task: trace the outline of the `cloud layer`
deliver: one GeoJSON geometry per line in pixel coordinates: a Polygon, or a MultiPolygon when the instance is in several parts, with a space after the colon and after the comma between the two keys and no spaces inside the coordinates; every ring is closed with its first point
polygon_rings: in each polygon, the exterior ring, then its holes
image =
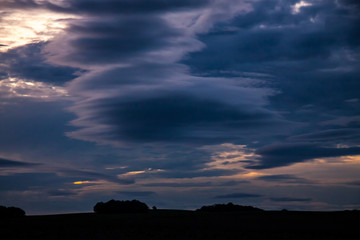
{"type": "Polygon", "coordinates": [[[5,0],[0,2],[0,178],[5,188],[0,190],[8,201],[16,199],[31,199],[39,202],[42,194],[49,199],[60,201],[79,199],[90,201],[112,196],[145,198],[153,203],[177,207],[198,208],[196,201],[225,201],[229,199],[276,208],[285,203],[296,205],[299,209],[307,207],[335,209],[350,205],[356,193],[358,179],[354,173],[358,168],[360,129],[360,61],[359,2],[350,0],[310,0],[306,1],[264,0],[255,1],[237,0],[132,0],[65,0],[61,1],[5,0]],[[345,200],[329,198],[332,192],[341,193],[345,200]],[[295,194],[290,194],[294,185],[298,186],[295,194]],[[310,173],[305,168],[314,169],[310,173]]]}

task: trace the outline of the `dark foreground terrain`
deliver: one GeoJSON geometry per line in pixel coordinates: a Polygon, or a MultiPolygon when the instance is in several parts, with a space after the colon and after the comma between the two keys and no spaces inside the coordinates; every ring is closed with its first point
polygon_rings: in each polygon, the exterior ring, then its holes
{"type": "Polygon", "coordinates": [[[1,232],[0,239],[74,239],[78,240],[105,239],[137,239],[141,240],[154,239],[160,240],[193,239],[245,239],[324,239],[328,240],[335,239],[358,239],[360,231],[359,227],[360,217],[359,211],[329,212],[279,212],[267,211],[260,213],[215,213],[168,210],[157,210],[146,213],[105,215],[91,213],[41,216],[28,216],[20,218],[0,219],[0,228],[1,232]]]}

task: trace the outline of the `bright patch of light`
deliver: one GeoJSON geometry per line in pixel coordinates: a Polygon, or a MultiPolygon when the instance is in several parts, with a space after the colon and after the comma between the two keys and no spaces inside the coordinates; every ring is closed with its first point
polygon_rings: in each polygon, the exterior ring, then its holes
{"type": "Polygon", "coordinates": [[[312,4],[304,1],[301,1],[292,6],[292,13],[294,14],[298,14],[300,11],[302,7],[312,6],[312,4]]]}
{"type": "Polygon", "coordinates": [[[254,178],[265,175],[265,174],[259,172],[251,171],[250,172],[242,174],[241,173],[242,177],[247,178],[254,178]]]}
{"type": "Polygon", "coordinates": [[[121,174],[124,176],[133,175],[142,174],[140,173],[145,173],[145,171],[132,171],[128,172],[124,174],[121,174]]]}
{"type": "Polygon", "coordinates": [[[91,182],[89,181],[77,181],[75,182],[72,183],[76,185],[84,184],[88,184],[91,182]]]}
{"type": "Polygon", "coordinates": [[[55,86],[54,85],[41,82],[32,81],[15,78],[8,78],[0,81],[0,94],[1,98],[13,98],[17,97],[28,98],[33,98],[45,101],[52,101],[56,99],[63,98],[68,96],[68,92],[63,87],[55,86]]]}
{"type": "Polygon", "coordinates": [[[359,164],[360,162],[360,155],[356,155],[354,156],[349,156],[341,157],[341,160],[344,162],[354,164],[359,164]]]}
{"type": "Polygon", "coordinates": [[[4,52],[10,49],[29,44],[43,41],[47,41],[53,38],[57,34],[63,30],[66,26],[66,19],[73,18],[73,16],[51,12],[51,13],[42,10],[24,11],[19,10],[11,12],[2,12],[0,9],[0,13],[2,17],[1,21],[0,42],[0,52],[4,52]]]}
{"type": "Polygon", "coordinates": [[[200,148],[204,150],[208,150],[212,152],[211,157],[211,162],[207,163],[207,169],[243,169],[244,165],[250,160],[254,160],[256,158],[256,154],[250,149],[248,149],[246,145],[236,145],[228,143],[215,146],[207,146],[200,148]]]}
{"type": "Polygon", "coordinates": [[[151,173],[162,172],[166,170],[161,169],[157,169],[147,168],[149,169],[138,171],[132,171],[122,174],[118,175],[118,177],[130,176],[135,175],[147,173],[151,173]]]}

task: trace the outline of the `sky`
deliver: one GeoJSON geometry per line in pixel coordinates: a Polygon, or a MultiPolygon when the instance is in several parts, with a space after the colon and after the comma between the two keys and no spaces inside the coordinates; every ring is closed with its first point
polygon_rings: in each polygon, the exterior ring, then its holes
{"type": "Polygon", "coordinates": [[[137,199],[157,208],[176,209],[197,209],[204,205],[229,202],[272,210],[280,209],[322,211],[360,209],[360,2],[356,0],[76,0],[0,0],[0,205],[21,207],[28,215],[93,211],[92,207],[99,201],[137,199]]]}

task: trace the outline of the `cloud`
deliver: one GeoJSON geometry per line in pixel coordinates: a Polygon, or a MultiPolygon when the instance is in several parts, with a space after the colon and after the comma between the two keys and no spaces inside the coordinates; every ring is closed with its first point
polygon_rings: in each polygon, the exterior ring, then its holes
{"type": "Polygon", "coordinates": [[[75,68],[82,68],[89,71],[72,81],[66,86],[70,94],[78,97],[70,109],[77,117],[72,123],[78,130],[67,133],[68,137],[105,144],[122,145],[126,143],[146,142],[151,143],[218,142],[236,138],[235,135],[244,135],[248,125],[262,127],[281,122],[277,114],[264,108],[267,103],[266,97],[275,94],[270,89],[251,86],[253,79],[246,79],[245,85],[241,79],[203,78],[192,76],[187,67],[176,63],[190,52],[200,50],[205,46],[196,38],[196,33],[210,28],[215,21],[228,19],[247,8],[240,0],[234,9],[227,3],[220,1],[154,1],[151,6],[142,1],[108,1],[104,2],[96,1],[68,1],[60,6],[46,2],[41,5],[53,10],[83,14],[81,19],[67,20],[68,25],[63,34],[59,34],[46,45],[44,52],[49,63],[75,68]],[[189,25],[180,26],[176,20],[180,18],[189,25]],[[102,10],[112,9],[105,18],[102,10]],[[197,7],[204,7],[209,11],[200,11],[197,7]],[[194,11],[183,16],[185,10],[194,11]],[[180,12],[172,11],[178,8],[180,12]],[[152,14],[138,14],[147,12],[152,14]],[[216,6],[222,7],[216,10],[216,6]]]}
{"type": "Polygon", "coordinates": [[[303,141],[334,141],[338,142],[344,139],[352,139],[354,140],[359,138],[360,136],[360,129],[356,128],[340,128],[338,129],[331,129],[315,132],[305,134],[297,135],[289,137],[290,140],[303,141]]]}
{"type": "Polygon", "coordinates": [[[169,1],[157,0],[151,0],[151,4],[145,0],[136,0],[130,1],[124,0],[120,1],[112,0],[76,0],[56,1],[56,2],[49,0],[42,1],[26,0],[20,0],[8,1],[6,0],[1,2],[0,6],[4,8],[11,8],[34,9],[38,8],[51,10],[57,12],[83,14],[101,14],[105,15],[116,14],[143,13],[141,14],[164,12],[164,11],[185,10],[189,8],[195,8],[203,6],[210,2],[209,0],[173,0],[169,1]]]}
{"type": "Polygon", "coordinates": [[[144,197],[154,195],[157,193],[150,191],[118,191],[115,193],[121,194],[119,195],[124,195],[134,197],[144,197]]]}
{"type": "Polygon", "coordinates": [[[309,6],[313,5],[312,4],[304,1],[301,1],[292,6],[292,12],[293,14],[297,14],[300,13],[301,9],[301,8],[309,6]]]}
{"type": "Polygon", "coordinates": [[[358,147],[339,148],[329,147],[322,146],[318,144],[308,143],[285,143],[283,144],[273,144],[262,147],[256,150],[256,154],[260,155],[257,163],[252,165],[248,166],[248,168],[255,169],[264,169],[285,166],[318,158],[336,157],[354,155],[360,155],[360,148],[358,147]]]}
{"type": "Polygon", "coordinates": [[[181,40],[186,41],[180,32],[172,28],[163,20],[159,17],[155,16],[141,16],[135,15],[125,16],[121,15],[113,18],[100,18],[71,22],[65,34],[59,35],[46,46],[45,50],[48,54],[48,60],[53,63],[68,66],[77,66],[87,68],[92,65],[117,64],[129,64],[129,61],[141,60],[150,56],[148,54],[165,49],[175,43],[181,46],[181,40]],[[62,49],[58,48],[62,45],[62,49]]]}
{"type": "Polygon", "coordinates": [[[190,178],[207,177],[228,176],[234,175],[240,172],[241,170],[234,169],[228,170],[230,169],[214,169],[210,170],[189,170],[185,171],[177,170],[168,171],[160,172],[153,175],[163,178],[169,178],[167,179],[176,178],[190,178]]]}
{"type": "Polygon", "coordinates": [[[0,52],[5,52],[12,49],[30,44],[44,42],[51,40],[54,36],[62,31],[66,28],[66,21],[70,18],[74,17],[73,15],[58,13],[49,11],[44,8],[33,5],[33,7],[27,7],[27,1],[15,1],[11,3],[8,1],[0,1],[0,18],[1,28],[0,37],[2,46],[0,48],[0,52]]]}
{"type": "Polygon", "coordinates": [[[221,199],[224,198],[258,198],[263,196],[258,194],[242,193],[231,193],[233,194],[228,194],[215,196],[215,198],[221,199]]]}
{"type": "MultiPolygon", "coordinates": [[[[360,124],[360,116],[343,116],[333,119],[321,122],[320,125],[327,126],[338,126],[343,127],[350,126],[354,126],[358,127],[360,124]]],[[[357,131],[356,129],[355,132],[357,131]]]]}
{"type": "Polygon", "coordinates": [[[78,79],[71,83],[71,91],[80,91],[87,96],[94,95],[86,101],[77,102],[70,110],[78,115],[78,119],[71,121],[73,125],[82,129],[68,133],[68,136],[84,140],[104,143],[109,142],[117,143],[146,142],[216,142],[220,143],[229,139],[237,138],[248,131],[249,127],[257,126],[265,128],[274,124],[280,124],[282,121],[278,114],[265,109],[266,97],[274,93],[269,89],[246,86],[241,86],[241,82],[233,79],[223,79],[195,77],[188,75],[184,66],[173,64],[142,64],[135,67],[124,67],[85,76],[78,79]],[[137,74],[140,70],[146,78],[141,77],[137,74]],[[95,89],[100,80],[101,85],[95,89]]]}
{"type": "Polygon", "coordinates": [[[113,105],[113,109],[108,106],[103,106],[108,112],[103,115],[109,117],[110,124],[118,127],[118,132],[119,136],[127,140],[152,141],[187,141],[198,138],[201,142],[206,138],[222,138],[218,141],[224,141],[227,135],[226,126],[229,128],[244,128],[266,118],[266,113],[256,113],[249,112],[245,109],[236,108],[236,107],[212,100],[205,100],[190,96],[173,94],[169,96],[161,96],[157,98],[147,99],[121,104],[123,103],[113,105]],[[225,131],[223,135],[222,129],[218,129],[220,123],[225,131]],[[197,136],[193,134],[199,132],[197,136]]]}
{"type": "Polygon", "coordinates": [[[0,168],[19,167],[29,167],[37,165],[39,165],[39,164],[24,162],[11,160],[9,159],[0,158],[0,168]]]}
{"type": "Polygon", "coordinates": [[[358,8],[360,7],[360,3],[358,1],[354,0],[340,0],[339,2],[343,4],[343,6],[349,7],[358,8]]]}
{"type": "Polygon", "coordinates": [[[20,9],[34,8],[39,6],[37,2],[33,0],[24,0],[26,1],[18,0],[11,1],[7,0],[3,0],[5,1],[1,1],[0,6],[3,8],[22,8],[20,9]]]}
{"type": "Polygon", "coordinates": [[[271,201],[280,202],[310,202],[313,200],[310,198],[300,198],[284,197],[277,197],[275,198],[270,198],[271,201]]]}
{"type": "Polygon", "coordinates": [[[46,189],[60,187],[65,183],[71,182],[75,178],[68,176],[70,177],[60,177],[55,173],[30,172],[32,173],[20,173],[9,175],[4,175],[0,176],[1,191],[21,191],[33,189],[46,189]]]}
{"type": "Polygon", "coordinates": [[[0,73],[7,77],[24,79],[28,80],[44,82],[49,83],[62,84],[75,78],[75,72],[77,69],[66,67],[54,66],[47,63],[45,58],[43,54],[42,55],[42,50],[46,44],[43,42],[38,43],[34,43],[12,49],[0,54],[0,60],[2,64],[0,66],[0,73]]]}
{"type": "Polygon", "coordinates": [[[75,181],[84,180],[103,180],[120,184],[124,184],[126,185],[135,183],[136,182],[132,179],[128,178],[124,178],[120,179],[115,176],[94,171],[79,170],[67,169],[63,169],[58,171],[57,172],[62,176],[77,178],[75,181]]]}
{"type": "Polygon", "coordinates": [[[56,86],[50,84],[34,81],[25,80],[16,78],[9,78],[0,81],[0,91],[1,95],[0,100],[7,100],[17,98],[27,98],[31,99],[35,101],[42,101],[46,102],[60,100],[67,100],[69,96],[65,88],[56,86]]]}
{"type": "MultiPolygon", "coordinates": [[[[353,26],[354,22],[349,22],[345,16],[337,16],[335,4],[322,5],[320,3],[307,7],[306,11],[301,11],[302,16],[293,15],[291,11],[291,3],[283,1],[258,1],[253,4],[253,10],[237,16],[231,20],[229,24],[219,24],[210,34],[202,36],[201,40],[208,46],[204,51],[192,53],[192,56],[187,63],[191,64],[195,62],[194,67],[202,67],[201,63],[203,63],[204,70],[209,67],[230,69],[246,63],[247,67],[251,67],[251,64],[256,63],[276,62],[304,60],[315,58],[323,59],[328,57],[335,45],[341,43],[347,45],[344,36],[339,36],[333,35],[333,31],[338,27],[346,22],[353,26]],[[332,17],[342,17],[342,21],[331,28],[322,28],[321,22],[327,20],[322,14],[332,19],[332,17]],[[216,60],[207,58],[209,54],[217,56],[216,60]],[[318,22],[310,22],[311,18],[316,18],[318,22]],[[230,26],[232,31],[228,31],[230,26]]],[[[347,30],[352,31],[349,26],[345,26],[347,30]]]]}
{"type": "Polygon", "coordinates": [[[243,180],[245,181],[234,181],[218,182],[220,181],[214,182],[185,182],[181,183],[177,182],[158,182],[143,184],[143,186],[150,187],[163,187],[180,188],[199,187],[208,187],[210,186],[215,187],[219,186],[220,187],[235,186],[239,184],[248,183],[250,182],[243,180]]]}
{"type": "Polygon", "coordinates": [[[77,194],[76,192],[68,190],[58,189],[56,190],[50,190],[46,192],[49,196],[54,197],[63,197],[76,196],[77,194]]]}
{"type": "Polygon", "coordinates": [[[171,11],[191,9],[204,6],[210,2],[209,0],[200,0],[196,1],[192,0],[174,0],[170,1],[156,0],[152,0],[150,4],[145,0],[122,1],[110,0],[103,1],[97,0],[71,0],[66,2],[66,6],[64,7],[52,5],[49,5],[49,8],[58,11],[76,13],[97,14],[103,14],[107,15],[112,14],[135,14],[133,13],[140,14],[157,13],[167,11],[171,11]]]}
{"type": "Polygon", "coordinates": [[[359,32],[356,27],[360,20],[358,11],[345,1],[339,5],[336,1],[305,1],[313,5],[301,8],[299,14],[292,14],[291,6],[297,2],[285,1],[256,1],[252,3],[252,10],[237,16],[225,23],[217,23],[208,34],[203,34],[199,38],[207,47],[200,51],[190,53],[183,63],[188,65],[195,74],[204,75],[228,76],[230,72],[240,74],[244,72],[254,72],[272,76],[272,78],[264,77],[260,78],[269,83],[274,83],[273,87],[279,90],[279,94],[270,98],[270,105],[275,109],[282,109],[287,119],[308,124],[316,124],[316,122],[330,120],[337,117],[346,117],[351,118],[358,115],[358,106],[351,107],[345,100],[358,97],[359,81],[359,57],[358,53],[359,43],[359,32]],[[315,107],[311,113],[293,111],[311,103],[315,107]],[[314,111],[319,113],[314,117],[314,111]],[[338,31],[344,33],[339,35],[338,31]]]}
{"type": "Polygon", "coordinates": [[[303,184],[310,184],[314,182],[303,178],[300,178],[293,175],[287,174],[280,174],[278,175],[267,175],[258,177],[255,179],[269,182],[279,182],[286,183],[303,184]]]}
{"type": "MultiPolygon", "coordinates": [[[[265,0],[256,1],[190,0],[132,0],[87,0],[43,1],[15,0],[0,2],[0,21],[6,30],[2,32],[0,53],[0,114],[1,145],[5,156],[17,156],[13,153],[48,164],[71,165],[80,170],[66,169],[54,170],[58,175],[42,175],[44,183],[31,175],[5,176],[3,182],[15,180],[11,189],[25,189],[54,197],[69,196],[77,190],[79,198],[97,190],[95,198],[116,192],[120,185],[138,184],[150,191],[122,191],[123,196],[151,196],[152,187],[178,188],[169,194],[173,199],[176,194],[183,195],[184,188],[201,188],[202,192],[188,190],[192,198],[202,194],[209,199],[214,195],[211,189],[239,185],[241,181],[220,181],[218,177],[234,177],[247,169],[264,169],[285,166],[318,158],[337,157],[359,154],[358,141],[359,78],[359,4],[350,0],[317,1],[307,0],[307,4],[295,5],[301,1],[265,0]],[[49,96],[52,102],[38,102],[26,96],[49,96]],[[65,95],[70,95],[69,102],[62,103],[65,95]],[[53,88],[66,91],[59,96],[53,88]],[[73,182],[88,183],[88,185],[74,185],[73,182]],[[228,145],[218,149],[225,141],[228,145]]],[[[266,186],[282,184],[285,189],[296,184],[307,190],[314,181],[287,174],[278,174],[255,178],[255,184],[267,182],[266,186]]],[[[239,198],[249,196],[237,192],[217,197],[239,198]]],[[[5,159],[0,165],[17,165],[5,159]]],[[[273,198],[280,202],[291,198],[273,198]]],[[[175,200],[181,202],[187,196],[182,196],[175,200]]]]}
{"type": "Polygon", "coordinates": [[[360,180],[356,181],[350,181],[345,183],[346,185],[359,186],[360,186],[360,180]]]}

